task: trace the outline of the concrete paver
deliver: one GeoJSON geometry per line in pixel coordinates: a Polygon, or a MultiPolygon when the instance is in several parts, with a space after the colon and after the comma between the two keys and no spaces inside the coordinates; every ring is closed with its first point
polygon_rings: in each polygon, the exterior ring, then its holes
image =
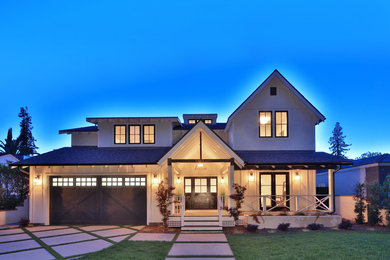
{"type": "Polygon", "coordinates": [[[27,227],[26,229],[32,232],[41,231],[51,230],[58,229],[68,228],[68,226],[35,226],[33,227],[27,227]]]}
{"type": "Polygon", "coordinates": [[[51,230],[45,231],[33,232],[34,235],[40,238],[43,237],[55,236],[69,234],[74,233],[78,233],[82,232],[76,229],[71,228],[67,228],[65,229],[51,230]]]}
{"type": "Polygon", "coordinates": [[[234,255],[228,243],[174,243],[168,255],[171,256],[194,256],[207,255],[226,256],[230,256],[234,255]]]}
{"type": "Polygon", "coordinates": [[[50,246],[55,245],[67,243],[83,241],[88,240],[97,239],[96,237],[85,233],[76,233],[78,234],[73,234],[67,235],[57,236],[45,238],[40,239],[45,243],[50,246]]]}
{"type": "Polygon", "coordinates": [[[227,238],[226,238],[225,234],[180,234],[176,242],[227,242],[227,238]]]}
{"type": "Polygon", "coordinates": [[[93,233],[100,236],[105,237],[109,237],[123,235],[129,235],[133,233],[136,233],[137,231],[125,228],[119,228],[115,229],[106,230],[91,232],[93,233]]]}
{"type": "Polygon", "coordinates": [[[80,229],[87,231],[95,231],[108,229],[112,229],[119,228],[119,226],[115,226],[111,225],[110,226],[98,225],[93,225],[95,226],[90,226],[80,227],[80,229]]]}
{"type": "Polygon", "coordinates": [[[14,229],[10,229],[0,230],[0,235],[6,235],[11,234],[24,233],[24,231],[22,229],[18,228],[14,229]]]}
{"type": "Polygon", "coordinates": [[[109,237],[108,239],[113,241],[116,242],[120,242],[127,238],[129,236],[127,235],[123,236],[109,237]]]}
{"type": "Polygon", "coordinates": [[[66,257],[94,252],[99,251],[112,245],[113,244],[106,241],[99,239],[101,240],[97,240],[82,242],[70,244],[57,246],[52,247],[52,249],[59,253],[61,256],[66,257]]]}
{"type": "Polygon", "coordinates": [[[176,234],[174,233],[137,233],[137,234],[130,238],[129,240],[132,241],[172,241],[176,234]]]}
{"type": "Polygon", "coordinates": [[[136,230],[140,230],[144,228],[146,226],[143,225],[141,226],[129,226],[129,228],[136,229],[136,230]]]}
{"type": "Polygon", "coordinates": [[[34,240],[30,239],[30,240],[19,241],[6,243],[1,243],[0,246],[0,253],[22,250],[26,249],[37,248],[41,247],[41,245],[34,240]]]}
{"type": "Polygon", "coordinates": [[[25,259],[32,260],[45,260],[54,259],[54,256],[52,255],[46,250],[42,248],[43,249],[37,249],[24,251],[12,253],[8,254],[0,255],[0,259],[3,260],[3,259],[22,260],[27,260],[25,259]]]}
{"type": "Polygon", "coordinates": [[[0,242],[16,241],[17,240],[29,239],[32,238],[28,235],[24,233],[20,233],[22,234],[16,234],[0,236],[0,242]]]}

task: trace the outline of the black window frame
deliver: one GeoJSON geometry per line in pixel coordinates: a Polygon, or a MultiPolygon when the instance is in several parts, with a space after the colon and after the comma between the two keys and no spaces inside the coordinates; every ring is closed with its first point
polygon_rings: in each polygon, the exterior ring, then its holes
{"type": "Polygon", "coordinates": [[[273,138],[273,112],[271,111],[259,111],[258,116],[258,124],[259,132],[258,130],[259,138],[273,138]],[[271,113],[270,122],[271,120],[270,124],[271,128],[271,135],[269,136],[261,136],[260,114],[262,113],[271,113]]]}
{"type": "MultiPolygon", "coordinates": [[[[273,200],[275,200],[277,196],[282,196],[276,194],[276,175],[285,175],[286,179],[286,196],[285,194],[287,207],[276,207],[273,211],[287,210],[289,211],[290,204],[290,200],[289,200],[291,195],[290,192],[290,173],[288,172],[259,172],[259,194],[261,194],[262,184],[261,179],[261,175],[270,175],[271,177],[271,194],[266,194],[270,196],[271,196],[271,208],[275,206],[276,206],[276,202],[273,200]]],[[[262,200],[260,200],[260,209],[263,210],[262,200]]]]}
{"type": "Polygon", "coordinates": [[[156,142],[156,129],[155,124],[144,124],[142,128],[142,138],[143,144],[155,144],[156,142]],[[154,130],[153,137],[154,135],[153,141],[154,141],[153,143],[147,142],[149,143],[145,143],[145,127],[147,126],[153,126],[154,130]]]}
{"type": "Polygon", "coordinates": [[[277,94],[277,88],[275,87],[270,87],[270,96],[276,96],[277,94]]]}
{"type": "MultiPolygon", "coordinates": [[[[288,138],[289,136],[289,114],[287,110],[277,110],[279,111],[275,111],[274,113],[275,131],[275,138],[288,138]],[[286,127],[287,135],[285,136],[277,136],[277,132],[276,129],[277,125],[276,116],[277,113],[282,113],[285,112],[286,114],[286,118],[287,122],[286,127]]],[[[277,124],[280,125],[284,125],[282,124],[277,124]]]]}
{"type": "Polygon", "coordinates": [[[140,124],[130,124],[132,125],[128,125],[128,144],[141,144],[141,140],[143,136],[142,133],[142,128],[140,124]],[[130,140],[131,140],[130,137],[131,136],[130,131],[130,127],[132,127],[133,126],[138,126],[139,128],[139,142],[135,143],[131,143],[130,140]]]}
{"type": "Polygon", "coordinates": [[[127,125],[114,125],[114,144],[126,144],[127,142],[127,125]],[[125,142],[121,143],[117,143],[116,140],[116,135],[117,135],[116,131],[116,127],[125,127],[125,132],[124,130],[125,138],[125,142]]]}

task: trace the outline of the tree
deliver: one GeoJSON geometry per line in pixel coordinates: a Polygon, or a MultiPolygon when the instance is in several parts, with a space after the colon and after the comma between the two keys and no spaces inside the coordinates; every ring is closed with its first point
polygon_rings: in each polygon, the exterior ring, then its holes
{"type": "Polygon", "coordinates": [[[164,227],[168,227],[168,220],[171,213],[170,209],[170,205],[172,204],[173,191],[175,188],[171,186],[167,185],[163,182],[161,182],[158,187],[158,189],[156,192],[156,198],[159,209],[162,216],[162,220],[164,227]]]}
{"type": "Polygon", "coordinates": [[[355,160],[363,159],[364,158],[368,158],[376,156],[379,156],[383,154],[379,152],[372,152],[368,151],[368,152],[361,154],[361,156],[360,157],[356,157],[355,160]]]}
{"type": "Polygon", "coordinates": [[[1,153],[6,154],[10,154],[14,155],[19,154],[20,145],[20,141],[17,139],[13,139],[12,136],[12,128],[9,128],[7,135],[7,137],[4,142],[2,141],[0,141],[0,149],[1,153]]]}
{"type": "Polygon", "coordinates": [[[345,140],[346,136],[343,135],[342,127],[341,126],[339,122],[336,122],[336,124],[332,132],[332,135],[329,140],[330,147],[329,148],[333,155],[339,156],[345,158],[346,158],[345,153],[351,149],[347,148],[352,145],[350,144],[346,144],[345,140]]]}
{"type": "Polygon", "coordinates": [[[368,207],[368,224],[371,225],[376,225],[382,222],[382,217],[380,211],[380,185],[377,183],[379,182],[375,182],[368,186],[368,198],[369,202],[368,207]]]}
{"type": "Polygon", "coordinates": [[[30,155],[38,153],[36,151],[38,148],[35,144],[36,139],[33,137],[32,132],[33,127],[32,126],[32,121],[31,117],[28,112],[28,108],[26,107],[21,107],[20,114],[19,112],[19,117],[22,119],[20,123],[20,134],[18,138],[19,142],[20,142],[20,146],[19,150],[21,155],[30,155]]]}
{"type": "Polygon", "coordinates": [[[1,189],[0,204],[0,210],[9,209],[13,209],[17,206],[24,202],[24,200],[28,197],[29,187],[28,188],[29,180],[29,176],[22,172],[17,169],[12,169],[9,167],[0,165],[0,185],[1,189]]]}
{"type": "Polygon", "coordinates": [[[357,183],[354,189],[355,196],[353,197],[356,202],[355,205],[354,212],[357,213],[355,220],[357,224],[363,224],[364,222],[364,213],[366,209],[366,206],[364,202],[365,185],[361,183],[357,183]]]}

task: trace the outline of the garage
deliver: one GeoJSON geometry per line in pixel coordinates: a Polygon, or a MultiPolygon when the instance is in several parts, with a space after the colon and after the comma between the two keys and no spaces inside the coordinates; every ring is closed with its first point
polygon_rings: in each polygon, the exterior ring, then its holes
{"type": "Polygon", "coordinates": [[[111,225],[142,225],[146,224],[146,210],[147,204],[146,199],[147,195],[146,188],[146,176],[50,176],[50,224],[88,224],[111,225]]]}

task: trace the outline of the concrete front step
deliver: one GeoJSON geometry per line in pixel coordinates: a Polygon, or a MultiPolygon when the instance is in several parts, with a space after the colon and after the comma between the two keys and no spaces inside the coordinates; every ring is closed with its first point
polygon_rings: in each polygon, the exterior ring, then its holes
{"type": "Polygon", "coordinates": [[[219,224],[219,222],[217,221],[184,221],[184,226],[218,226],[219,224]]]}
{"type": "Polygon", "coordinates": [[[219,231],[223,230],[223,228],[219,226],[184,226],[180,228],[182,229],[180,230],[185,231],[219,231]]]}
{"type": "Polygon", "coordinates": [[[219,217],[217,216],[184,216],[184,221],[200,221],[198,220],[202,221],[204,220],[207,221],[218,221],[219,219],[219,217]]]}

